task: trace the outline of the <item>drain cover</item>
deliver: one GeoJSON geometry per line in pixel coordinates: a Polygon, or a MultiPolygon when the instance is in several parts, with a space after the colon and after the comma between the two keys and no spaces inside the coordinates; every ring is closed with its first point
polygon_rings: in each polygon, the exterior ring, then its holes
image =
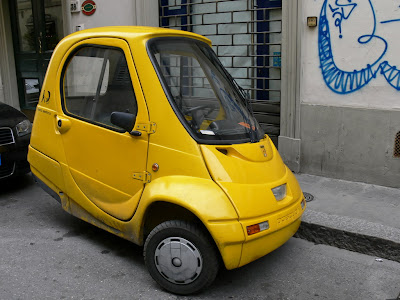
{"type": "Polygon", "coordinates": [[[314,196],[312,194],[305,192],[303,192],[303,194],[305,198],[306,202],[310,202],[314,200],[314,196]]]}

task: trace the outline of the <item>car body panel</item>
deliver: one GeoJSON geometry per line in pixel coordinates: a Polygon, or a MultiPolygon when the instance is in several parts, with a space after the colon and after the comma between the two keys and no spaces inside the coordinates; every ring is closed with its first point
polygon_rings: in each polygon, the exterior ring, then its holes
{"type": "Polygon", "coordinates": [[[28,158],[35,176],[59,196],[64,209],[75,216],[142,246],[145,235],[145,223],[152,206],[161,203],[168,203],[189,212],[203,224],[213,239],[227,268],[232,269],[245,264],[279,247],[297,230],[305,205],[304,198],[296,180],[290,170],[285,166],[271,140],[266,136],[260,142],[229,145],[199,145],[184,127],[171,106],[148,52],[147,41],[159,37],[183,37],[199,40],[211,46],[210,40],[195,34],[174,30],[142,27],[109,27],[88,30],[70,35],[61,41],[54,51],[48,68],[36,113],[28,158]],[[72,116],[62,106],[64,68],[71,54],[83,45],[97,45],[121,48],[126,58],[138,106],[138,112],[134,128],[136,136],[132,136],[127,132],[117,132],[72,116]],[[246,227],[265,221],[270,221],[270,229],[248,236],[246,227]],[[287,195],[282,201],[276,201],[271,188],[287,183],[287,195]]]}
{"type": "Polygon", "coordinates": [[[23,113],[16,109],[4,103],[0,102],[0,117],[1,115],[0,122],[0,127],[10,127],[12,128],[20,122],[28,118],[23,114],[23,113]]]}

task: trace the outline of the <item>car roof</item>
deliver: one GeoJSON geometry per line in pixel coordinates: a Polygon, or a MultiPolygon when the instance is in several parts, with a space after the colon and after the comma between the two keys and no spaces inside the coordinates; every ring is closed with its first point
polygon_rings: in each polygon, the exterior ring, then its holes
{"type": "Polygon", "coordinates": [[[170,36],[175,36],[192,38],[203,41],[210,45],[211,45],[211,41],[207,38],[198,34],[180,30],[170,29],[157,27],[137,26],[108,26],[106,27],[98,27],[90,29],[79,31],[69,35],[64,39],[80,39],[98,37],[113,37],[125,39],[127,40],[132,39],[139,39],[137,38],[147,39],[155,37],[170,36]]]}

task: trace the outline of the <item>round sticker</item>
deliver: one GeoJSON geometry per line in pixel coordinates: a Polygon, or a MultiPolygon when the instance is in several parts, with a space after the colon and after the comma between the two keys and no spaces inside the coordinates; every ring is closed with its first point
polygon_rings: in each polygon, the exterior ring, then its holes
{"type": "Polygon", "coordinates": [[[83,2],[81,6],[82,13],[88,16],[93,15],[96,10],[96,5],[94,1],[90,0],[87,0],[83,2]]]}

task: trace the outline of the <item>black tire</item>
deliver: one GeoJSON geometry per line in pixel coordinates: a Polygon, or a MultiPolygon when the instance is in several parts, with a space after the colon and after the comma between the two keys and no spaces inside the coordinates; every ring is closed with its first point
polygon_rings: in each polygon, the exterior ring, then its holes
{"type": "Polygon", "coordinates": [[[208,286],[214,281],[219,269],[219,256],[214,243],[209,236],[201,227],[185,221],[177,220],[173,220],[162,223],[153,229],[147,238],[144,247],[144,257],[147,268],[151,276],[161,287],[174,294],[185,295],[196,293],[208,286]],[[171,249],[171,244],[180,247],[178,257],[182,252],[182,256],[178,258],[173,256],[171,249]]]}

